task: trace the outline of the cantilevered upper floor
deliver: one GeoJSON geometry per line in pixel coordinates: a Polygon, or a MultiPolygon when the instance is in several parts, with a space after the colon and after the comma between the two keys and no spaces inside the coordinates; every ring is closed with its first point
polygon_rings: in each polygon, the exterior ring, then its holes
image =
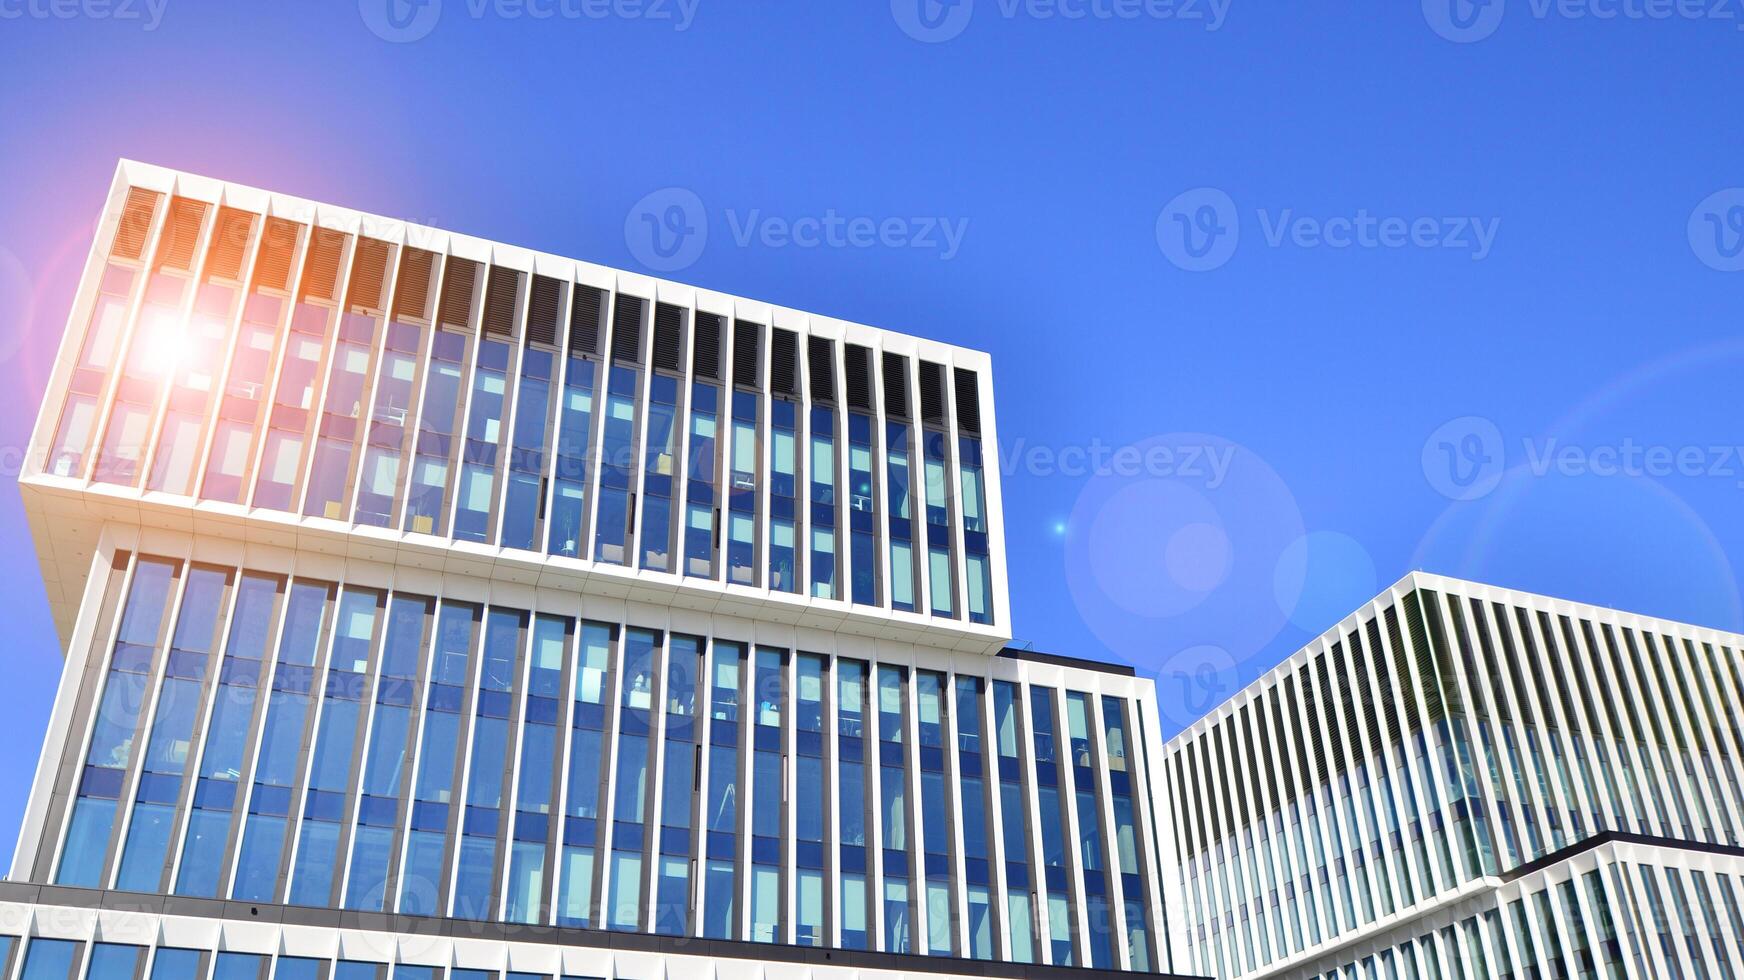
{"type": "Polygon", "coordinates": [[[122,161],[114,178],[20,479],[58,627],[66,637],[104,522],[165,526],[383,562],[992,653],[1010,638],[990,362],[983,353],[157,167],[122,161]]]}

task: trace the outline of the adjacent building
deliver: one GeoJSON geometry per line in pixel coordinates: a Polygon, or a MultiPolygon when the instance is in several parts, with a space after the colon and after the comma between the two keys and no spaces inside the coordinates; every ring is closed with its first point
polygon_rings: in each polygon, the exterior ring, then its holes
{"type": "Polygon", "coordinates": [[[1171,872],[1152,774],[1163,754],[1153,690],[1129,669],[1011,650],[990,360],[983,353],[127,161],[115,175],[20,482],[66,664],[8,883],[0,884],[0,948],[10,980],[366,980],[924,976],[1040,977],[1172,970],[1163,882],[1171,872]]]}
{"type": "Polygon", "coordinates": [[[1165,870],[1179,968],[1217,977],[1431,980],[1435,978],[1734,978],[1744,969],[1744,637],[1425,574],[1411,574],[1167,744],[1161,766],[1171,862],[1165,870]]]}

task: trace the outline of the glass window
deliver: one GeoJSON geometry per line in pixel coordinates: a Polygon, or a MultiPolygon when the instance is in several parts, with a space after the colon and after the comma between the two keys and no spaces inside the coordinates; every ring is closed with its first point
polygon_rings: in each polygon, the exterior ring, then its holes
{"type": "Polygon", "coordinates": [[[149,489],[183,496],[191,492],[193,471],[198,457],[203,426],[203,418],[191,412],[172,410],[166,415],[148,485],[149,489]]]}
{"type": "Polygon", "coordinates": [[[232,952],[218,952],[211,980],[265,980],[269,958],[262,955],[232,952]]]}
{"type": "Polygon", "coordinates": [[[639,928],[643,858],[642,853],[618,850],[614,850],[611,874],[611,894],[609,898],[610,917],[609,924],[612,929],[634,931],[639,928]]]}
{"type": "Polygon", "coordinates": [[[326,960],[300,957],[279,956],[273,968],[273,980],[325,980],[328,964],[326,960]]]}
{"type": "Polygon", "coordinates": [[[153,955],[152,980],[204,980],[205,974],[204,968],[206,953],[201,950],[161,947],[153,955]]]}
{"type": "Polygon", "coordinates": [[[27,949],[22,976],[22,980],[73,980],[83,944],[75,941],[41,938],[32,938],[27,949]]]}
{"type": "Polygon", "coordinates": [[[86,974],[87,980],[136,980],[140,977],[147,951],[146,947],[108,943],[94,943],[91,949],[90,960],[86,974]]]}
{"type": "Polygon", "coordinates": [[[737,937],[734,864],[731,860],[709,859],[706,865],[705,900],[702,932],[706,938],[732,939],[737,937]]]}
{"type": "Polygon", "coordinates": [[[549,553],[565,557],[580,557],[583,524],[585,491],[588,474],[587,460],[591,438],[594,398],[594,365],[583,357],[575,356],[568,359],[558,421],[554,494],[548,544],[549,553]]]}

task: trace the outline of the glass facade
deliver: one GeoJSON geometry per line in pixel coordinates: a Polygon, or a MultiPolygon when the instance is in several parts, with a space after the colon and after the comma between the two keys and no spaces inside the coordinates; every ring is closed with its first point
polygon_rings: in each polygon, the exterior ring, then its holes
{"type": "Polygon", "coordinates": [[[94,304],[47,442],[46,473],[357,526],[383,528],[476,546],[705,580],[819,601],[876,607],[980,627],[995,624],[995,570],[981,442],[982,376],[923,357],[884,355],[838,340],[683,308],[576,282],[192,200],[140,192],[138,235],[117,236],[97,281],[94,304]],[[912,415],[906,392],[921,391],[924,419],[912,415]],[[887,397],[882,415],[872,395],[880,379],[887,397]],[[767,367],[776,343],[788,367],[767,367]],[[688,338],[703,357],[680,358],[688,338]]]}
{"type": "MultiPolygon", "coordinates": [[[[138,556],[116,567],[116,638],[97,681],[99,708],[76,760],[84,790],[59,813],[57,883],[260,902],[986,959],[1004,959],[1003,935],[1021,958],[1032,926],[1025,904],[995,901],[997,841],[1010,879],[1036,849],[1064,868],[1066,799],[1047,791],[1069,782],[1052,746],[1060,732],[1043,724],[1030,737],[1038,761],[1029,769],[983,762],[983,716],[1009,727],[1019,689],[1035,704],[1117,705],[1123,718],[1139,704],[1111,694],[1044,688],[962,674],[590,620],[554,612],[138,556]],[[1012,799],[1059,799],[1031,838],[1021,811],[994,818],[1007,788],[1012,799]]],[[[1136,830],[1103,792],[1079,799],[1079,819],[1136,830]]],[[[1073,778],[1094,783],[1111,776],[1104,753],[1079,749],[1073,778]]],[[[1092,957],[1066,932],[1042,958],[1092,957]]],[[[1106,876],[1096,895],[1112,903],[1119,886],[1106,876]]],[[[1090,935],[1109,948],[1125,934],[1090,935]]]]}
{"type": "Polygon", "coordinates": [[[256,192],[194,200],[205,185],[127,163],[164,191],[118,183],[21,481],[28,505],[96,485],[140,514],[56,526],[51,597],[75,644],[12,877],[0,887],[0,966],[9,980],[573,980],[658,973],[648,956],[1007,977],[1173,969],[1227,978],[1703,978],[1744,977],[1744,642],[1737,636],[1415,574],[1164,745],[1150,681],[1120,668],[999,647],[1004,595],[999,462],[983,355],[558,260],[442,235],[436,252],[279,198],[260,214],[233,206],[256,192]]]}

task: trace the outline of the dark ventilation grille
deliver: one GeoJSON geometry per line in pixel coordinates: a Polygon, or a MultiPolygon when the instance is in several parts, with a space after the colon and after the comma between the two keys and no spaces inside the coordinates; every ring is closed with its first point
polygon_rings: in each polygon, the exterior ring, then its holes
{"type": "Polygon", "coordinates": [[[600,338],[604,323],[605,293],[599,289],[579,284],[574,287],[574,294],[570,326],[569,347],[571,351],[593,355],[600,354],[600,338]]]}
{"type": "Polygon", "coordinates": [[[484,328],[487,333],[504,337],[512,337],[514,333],[514,323],[522,273],[512,269],[494,265],[489,269],[484,314],[484,328]]]}
{"type": "Polygon", "coordinates": [[[798,396],[797,356],[798,338],[794,332],[778,328],[772,331],[771,392],[778,394],[798,396]]]}
{"type": "Polygon", "coordinates": [[[845,372],[848,404],[849,408],[872,412],[876,411],[872,396],[872,353],[869,348],[848,343],[845,347],[845,372]]]}
{"type": "Polygon", "coordinates": [[[978,377],[975,372],[957,367],[954,371],[954,381],[958,430],[964,433],[977,436],[981,434],[981,419],[979,407],[980,393],[978,377]]]}
{"type": "Polygon", "coordinates": [[[945,406],[944,379],[945,370],[942,365],[922,361],[919,366],[920,374],[921,407],[923,423],[932,426],[944,426],[947,422],[947,415],[945,406]]]}
{"type": "Polygon", "coordinates": [[[829,403],[835,398],[833,352],[833,342],[825,338],[813,336],[808,338],[808,366],[810,395],[814,402],[829,403]]]}
{"type": "Polygon", "coordinates": [[[160,237],[156,260],[157,268],[191,273],[201,226],[207,205],[200,202],[178,197],[172,199],[164,227],[160,237]]]}
{"type": "Polygon", "coordinates": [[[640,334],[646,300],[618,293],[614,307],[612,327],[612,352],[614,359],[632,362],[640,362],[640,334]]]}
{"type": "Polygon", "coordinates": [[[693,331],[693,347],[692,368],[696,377],[717,381],[721,380],[720,367],[720,354],[721,334],[725,325],[725,318],[719,315],[699,312],[696,316],[693,331]]]}
{"type": "Polygon", "coordinates": [[[558,280],[535,274],[532,284],[527,328],[529,342],[555,347],[559,324],[562,299],[562,285],[558,280]]]}
{"type": "Polygon", "coordinates": [[[119,222],[112,250],[114,256],[136,261],[141,258],[156,206],[161,197],[158,193],[137,188],[130,188],[119,222]]]}
{"type": "Polygon", "coordinates": [[[393,313],[396,318],[420,320],[426,318],[431,281],[435,258],[433,252],[408,246],[402,259],[393,300],[393,313]]]}
{"type": "Polygon", "coordinates": [[[733,384],[754,388],[760,387],[760,325],[741,320],[735,320],[733,334],[733,384]]]}
{"type": "Polygon", "coordinates": [[[346,303],[349,309],[357,311],[379,312],[383,305],[382,292],[392,251],[391,246],[381,241],[365,237],[359,239],[356,253],[351,270],[346,303]]]}
{"type": "MultiPolygon", "coordinates": [[[[1391,605],[1386,608],[1384,615],[1386,623],[1387,639],[1392,651],[1392,668],[1401,696],[1406,728],[1413,733],[1421,729],[1422,721],[1415,692],[1418,688],[1412,683],[1410,653],[1402,635],[1397,605],[1391,605]]],[[[1425,679],[1424,683],[1433,683],[1432,679],[1425,679]]]]}
{"type": "Polygon", "coordinates": [[[303,276],[299,288],[302,299],[314,298],[331,302],[336,299],[335,293],[346,236],[341,232],[333,229],[316,227],[313,232],[303,276]]]}
{"type": "Polygon", "coordinates": [[[907,363],[905,357],[887,352],[883,355],[883,389],[885,412],[889,418],[909,419],[907,372],[907,363]]]}
{"type": "Polygon", "coordinates": [[[287,290],[291,266],[301,226],[282,219],[272,218],[267,220],[263,233],[263,240],[254,273],[254,289],[287,290]]]}
{"type": "Polygon", "coordinates": [[[211,243],[208,250],[205,274],[208,279],[219,279],[235,282],[240,281],[242,266],[253,228],[254,216],[250,213],[225,207],[219,210],[211,243]]]}
{"type": "Polygon", "coordinates": [[[653,365],[656,369],[676,372],[681,370],[681,349],[685,309],[665,303],[656,303],[654,334],[653,365]]]}
{"type": "Polygon", "coordinates": [[[469,329],[470,321],[479,272],[479,263],[449,255],[446,261],[438,313],[438,325],[469,329]]]}

